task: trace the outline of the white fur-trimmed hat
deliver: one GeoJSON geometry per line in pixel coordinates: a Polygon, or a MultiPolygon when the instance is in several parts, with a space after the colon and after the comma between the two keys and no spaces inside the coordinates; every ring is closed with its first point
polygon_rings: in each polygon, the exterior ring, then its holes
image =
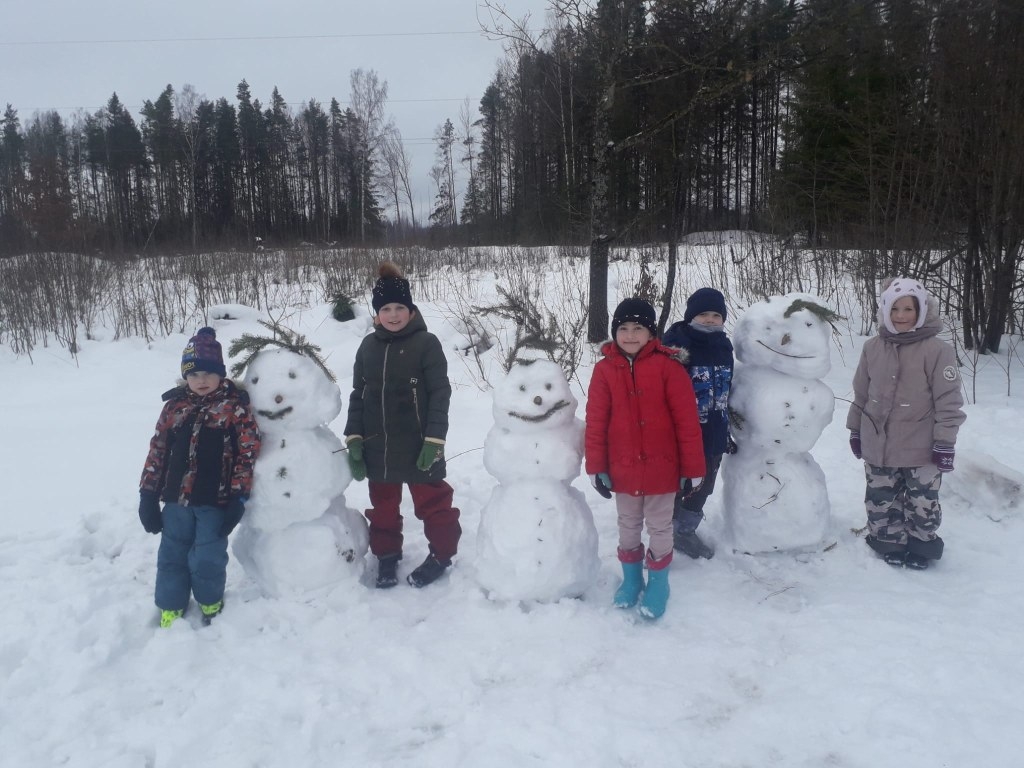
{"type": "Polygon", "coordinates": [[[917,318],[914,330],[921,328],[926,319],[929,294],[920,281],[909,278],[895,278],[883,290],[880,298],[882,323],[893,334],[898,333],[894,327],[890,316],[893,304],[902,297],[909,296],[915,298],[917,305],[917,318]]]}

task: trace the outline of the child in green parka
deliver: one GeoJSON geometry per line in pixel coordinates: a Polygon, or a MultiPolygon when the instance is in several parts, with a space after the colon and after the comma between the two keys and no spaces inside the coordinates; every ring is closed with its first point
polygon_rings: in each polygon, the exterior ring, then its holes
{"type": "Polygon", "coordinates": [[[453,488],[447,483],[444,453],[451,390],[445,356],[439,340],[429,331],[411,296],[410,285],[395,265],[385,261],[379,268],[379,277],[372,291],[372,306],[376,313],[374,331],[364,338],[356,354],[345,434],[353,479],[368,479],[371,508],[365,513],[369,521],[370,550],[378,559],[376,588],[390,588],[397,584],[397,565],[402,558],[403,538],[400,508],[403,484],[408,485],[417,519],[422,520],[430,554],[406,579],[412,586],[423,587],[437,580],[451,564],[461,536],[458,508],[453,507],[453,488]]]}

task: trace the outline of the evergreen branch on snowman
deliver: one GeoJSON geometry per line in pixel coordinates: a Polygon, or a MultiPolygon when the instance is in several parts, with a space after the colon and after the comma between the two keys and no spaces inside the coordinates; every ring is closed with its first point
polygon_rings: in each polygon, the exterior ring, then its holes
{"type": "Polygon", "coordinates": [[[314,362],[331,382],[336,382],[336,377],[327,367],[320,347],[308,341],[304,335],[296,333],[276,322],[260,320],[258,322],[273,333],[273,337],[262,336],[246,333],[231,343],[228,353],[232,357],[244,352],[245,356],[233,365],[231,371],[233,377],[239,377],[253,360],[258,353],[270,347],[285,349],[309,359],[314,362]]]}

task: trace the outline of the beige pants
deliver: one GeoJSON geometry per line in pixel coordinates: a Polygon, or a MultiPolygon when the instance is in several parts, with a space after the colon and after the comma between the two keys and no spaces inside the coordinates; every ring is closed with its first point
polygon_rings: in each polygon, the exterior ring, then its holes
{"type": "Polygon", "coordinates": [[[645,521],[649,538],[649,548],[655,560],[660,559],[673,551],[673,529],[672,522],[675,494],[668,494],[648,496],[634,496],[616,492],[615,497],[618,517],[619,539],[619,548],[625,551],[634,550],[642,545],[641,535],[645,521]]]}

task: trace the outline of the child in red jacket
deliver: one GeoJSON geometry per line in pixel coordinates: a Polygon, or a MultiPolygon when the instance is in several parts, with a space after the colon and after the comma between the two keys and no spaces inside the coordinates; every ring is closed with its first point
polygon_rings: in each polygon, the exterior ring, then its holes
{"type": "Polygon", "coordinates": [[[619,533],[618,556],[623,568],[623,582],[615,594],[614,605],[621,608],[633,607],[643,595],[639,611],[648,619],[663,615],[669,594],[667,571],[673,552],[673,510],[675,495],[689,481],[693,490],[700,487],[705,471],[701,431],[691,381],[675,350],[661,345],[656,338],[655,310],[647,301],[635,298],[624,300],[615,310],[611,326],[613,340],[602,345],[603,358],[595,366],[588,393],[585,440],[586,470],[598,492],[607,498],[615,491],[619,533]],[[650,542],[646,554],[649,577],[645,588],[642,571],[644,556],[641,534],[645,522],[650,542]]]}

